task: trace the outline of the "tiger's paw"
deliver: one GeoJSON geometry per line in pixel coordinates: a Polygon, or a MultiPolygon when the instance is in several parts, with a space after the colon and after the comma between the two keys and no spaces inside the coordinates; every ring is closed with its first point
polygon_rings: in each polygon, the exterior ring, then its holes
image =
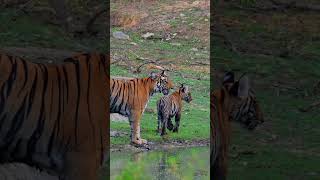
{"type": "Polygon", "coordinates": [[[141,139],[142,144],[148,144],[148,141],[144,139],[141,138],[140,141],[141,139]]]}
{"type": "Polygon", "coordinates": [[[148,143],[147,140],[140,138],[135,140],[134,141],[133,139],[132,144],[137,145],[144,145],[148,143]]]}

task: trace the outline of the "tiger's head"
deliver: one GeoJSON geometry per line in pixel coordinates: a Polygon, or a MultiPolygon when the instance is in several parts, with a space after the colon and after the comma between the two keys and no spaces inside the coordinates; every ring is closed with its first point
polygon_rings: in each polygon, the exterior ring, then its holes
{"type": "Polygon", "coordinates": [[[185,84],[181,84],[180,88],[179,89],[179,93],[183,100],[187,102],[188,103],[190,103],[192,100],[191,92],[189,91],[189,87],[184,85],[185,84]]]}
{"type": "Polygon", "coordinates": [[[260,124],[264,122],[263,116],[261,110],[254,93],[249,84],[249,78],[245,75],[243,76],[237,81],[234,80],[234,72],[229,72],[225,74],[223,81],[222,90],[224,97],[223,105],[229,114],[229,119],[234,121],[239,122],[247,128],[247,129],[252,130],[256,128],[260,124]]]}
{"type": "Polygon", "coordinates": [[[173,89],[174,85],[172,81],[171,81],[167,75],[164,70],[160,73],[156,73],[152,72],[150,75],[150,78],[156,81],[156,84],[154,88],[154,92],[164,93],[163,94],[168,96],[170,89],[173,89]]]}

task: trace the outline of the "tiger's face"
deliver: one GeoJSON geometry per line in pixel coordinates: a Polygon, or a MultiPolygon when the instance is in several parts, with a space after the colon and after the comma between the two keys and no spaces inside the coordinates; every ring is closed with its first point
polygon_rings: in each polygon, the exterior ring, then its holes
{"type": "Polygon", "coordinates": [[[164,95],[168,95],[170,91],[170,89],[173,89],[174,85],[173,83],[168,77],[165,73],[165,71],[162,71],[161,73],[154,75],[156,74],[151,75],[152,79],[156,80],[157,81],[155,86],[154,88],[154,92],[163,93],[164,95]]]}
{"type": "Polygon", "coordinates": [[[239,81],[234,81],[234,74],[230,72],[225,75],[223,84],[223,88],[225,96],[225,102],[224,106],[228,109],[229,115],[229,119],[240,123],[246,127],[247,129],[251,130],[255,129],[258,125],[263,123],[264,121],[262,113],[254,93],[250,87],[249,82],[247,76],[242,77],[239,81]]]}
{"type": "Polygon", "coordinates": [[[179,89],[179,92],[183,100],[187,102],[188,103],[189,103],[193,100],[192,99],[191,93],[188,86],[184,86],[183,83],[179,89]]]}

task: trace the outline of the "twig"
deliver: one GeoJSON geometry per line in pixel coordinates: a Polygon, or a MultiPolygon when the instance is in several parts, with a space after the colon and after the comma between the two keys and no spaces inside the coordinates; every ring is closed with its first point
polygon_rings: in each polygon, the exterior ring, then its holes
{"type": "Polygon", "coordinates": [[[312,104],[305,108],[300,108],[298,109],[302,112],[307,112],[316,107],[320,106],[320,101],[317,101],[313,103],[312,104]]]}
{"type": "Polygon", "coordinates": [[[145,62],[138,66],[136,70],[137,73],[140,73],[141,72],[140,68],[145,65],[148,64],[157,64],[155,61],[151,60],[146,62],[145,62]]]}
{"type": "Polygon", "coordinates": [[[273,84],[272,86],[285,89],[293,90],[297,90],[299,89],[295,87],[291,87],[283,84],[273,84]]]}
{"type": "Polygon", "coordinates": [[[210,64],[209,63],[199,62],[195,62],[190,64],[191,65],[200,65],[209,66],[210,64]]]}

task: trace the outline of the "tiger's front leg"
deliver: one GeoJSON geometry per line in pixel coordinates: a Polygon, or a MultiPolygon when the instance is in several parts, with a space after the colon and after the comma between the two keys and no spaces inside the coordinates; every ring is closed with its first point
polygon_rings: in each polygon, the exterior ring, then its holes
{"type": "Polygon", "coordinates": [[[140,129],[140,124],[142,113],[143,112],[133,112],[129,119],[131,128],[131,143],[139,145],[147,144],[147,140],[141,138],[140,134],[141,128],[140,129]]]}

